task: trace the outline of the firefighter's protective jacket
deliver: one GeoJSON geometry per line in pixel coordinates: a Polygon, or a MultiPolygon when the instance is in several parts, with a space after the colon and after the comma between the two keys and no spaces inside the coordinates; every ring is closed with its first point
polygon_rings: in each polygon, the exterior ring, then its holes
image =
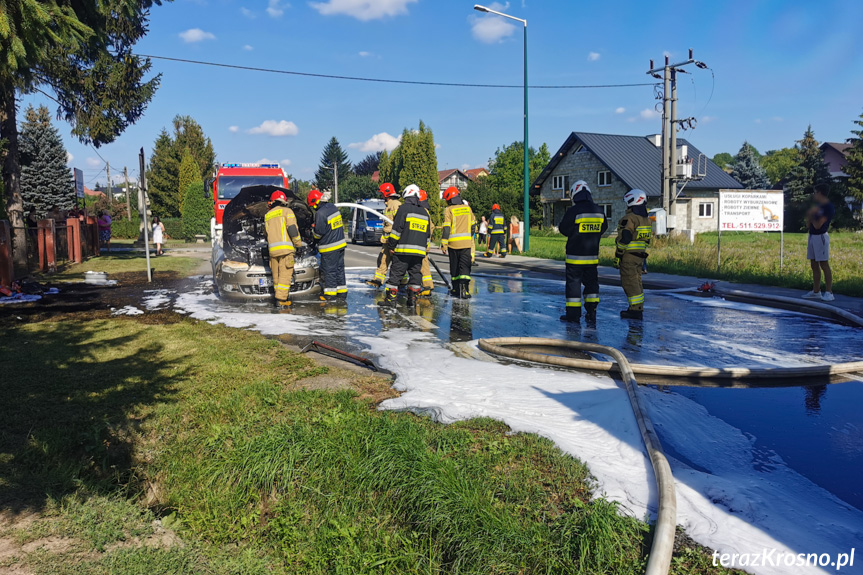
{"type": "Polygon", "coordinates": [[[652,225],[644,205],[631,207],[619,222],[616,243],[615,257],[619,258],[626,252],[645,257],[651,239],[652,225]]]}
{"type": "Polygon", "coordinates": [[[347,245],[344,232],[342,217],[340,211],[334,204],[327,202],[321,202],[316,211],[315,217],[314,236],[318,241],[318,252],[323,253],[345,249],[347,245]]]}
{"type": "Polygon", "coordinates": [[[601,236],[608,228],[608,222],[602,209],[594,203],[589,192],[583,190],[578,192],[574,198],[574,204],[568,209],[559,225],[559,231],[568,238],[566,246],[566,263],[574,265],[598,265],[599,261],[598,256],[601,236]]]}
{"type": "Polygon", "coordinates": [[[445,248],[460,249],[470,248],[474,246],[473,237],[474,229],[476,221],[471,208],[463,203],[460,196],[456,196],[452,201],[452,203],[446,207],[441,241],[441,246],[445,248]]]}
{"type": "Polygon", "coordinates": [[[506,234],[506,224],[504,216],[500,210],[492,210],[490,217],[490,234],[506,234]]]}
{"type": "Polygon", "coordinates": [[[296,218],[294,212],[288,207],[281,205],[276,205],[265,214],[265,223],[270,257],[276,257],[294,253],[295,249],[302,247],[302,241],[299,232],[296,218]]]}
{"type": "MultiPolygon", "coordinates": [[[[384,215],[390,220],[394,220],[397,213],[402,204],[398,198],[394,197],[390,197],[385,199],[385,208],[384,215]]],[[[383,244],[387,244],[390,232],[392,232],[393,224],[385,220],[383,221],[383,234],[381,240],[383,244]]]]}
{"type": "Polygon", "coordinates": [[[423,257],[427,254],[427,248],[430,232],[430,221],[428,213],[419,203],[418,198],[410,197],[399,207],[394,219],[392,229],[389,234],[388,245],[397,255],[411,255],[423,257]]]}

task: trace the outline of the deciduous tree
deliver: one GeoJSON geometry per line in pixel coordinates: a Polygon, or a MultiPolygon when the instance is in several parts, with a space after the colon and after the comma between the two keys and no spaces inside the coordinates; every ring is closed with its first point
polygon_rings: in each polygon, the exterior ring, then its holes
{"type": "Polygon", "coordinates": [[[776,186],[785,179],[800,162],[800,155],[797,148],[792,147],[769,151],[761,157],[760,162],[765,171],[772,186],[776,186]]]}
{"type": "Polygon", "coordinates": [[[359,163],[355,164],[353,170],[355,174],[363,176],[371,176],[374,172],[379,170],[379,166],[383,152],[378,152],[366,155],[359,163]]]}
{"type": "Polygon", "coordinates": [[[723,152],[715,155],[712,159],[713,162],[723,170],[728,171],[732,169],[732,165],[734,161],[734,156],[727,152],[723,152]]]}

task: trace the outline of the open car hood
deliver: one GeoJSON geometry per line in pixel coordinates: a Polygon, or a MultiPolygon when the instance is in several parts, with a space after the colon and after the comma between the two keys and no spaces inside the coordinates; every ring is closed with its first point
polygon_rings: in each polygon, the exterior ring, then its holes
{"type": "Polygon", "coordinates": [[[244,261],[251,265],[262,265],[265,258],[262,253],[267,244],[264,216],[269,210],[267,204],[273,191],[283,191],[287,198],[287,206],[294,212],[302,239],[307,244],[313,239],[312,226],[314,219],[313,213],[295,193],[289,189],[271,185],[254,185],[245,187],[226,205],[223,215],[223,225],[222,238],[224,252],[229,259],[244,261]]]}

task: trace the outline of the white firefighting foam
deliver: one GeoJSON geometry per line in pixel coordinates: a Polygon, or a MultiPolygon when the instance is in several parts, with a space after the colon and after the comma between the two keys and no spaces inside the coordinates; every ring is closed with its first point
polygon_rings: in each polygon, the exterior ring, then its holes
{"type": "MultiPolygon", "coordinates": [[[[308,316],[272,314],[223,304],[203,286],[194,292],[178,294],[174,309],[202,320],[273,334],[318,335],[344,335],[364,344],[381,365],[397,374],[396,388],[403,394],[382,404],[382,408],[425,413],[443,423],[481,416],[502,420],[515,431],[536,433],[554,441],[561,449],[586,462],[596,480],[594,494],[620,503],[622,510],[639,518],[655,515],[656,499],[653,476],[625,390],[609,377],[500,364],[459,357],[432,334],[402,329],[385,330],[373,338],[352,327],[370,306],[352,310],[349,321],[332,323],[308,316]]],[[[705,408],[679,394],[641,388],[651,416],[671,455],[676,453],[692,465],[670,458],[677,489],[678,521],[695,540],[722,553],[754,554],[777,549],[777,553],[848,553],[863,540],[863,514],[788,467],[777,455],[767,459],[754,448],[755,439],[708,413],[705,408]]],[[[747,567],[753,574],[824,573],[820,568],[778,565],[747,567]]]]}

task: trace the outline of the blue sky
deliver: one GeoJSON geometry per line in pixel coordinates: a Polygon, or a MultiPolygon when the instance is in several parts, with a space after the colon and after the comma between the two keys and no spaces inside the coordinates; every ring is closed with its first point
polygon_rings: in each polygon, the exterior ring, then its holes
{"type": "MultiPolygon", "coordinates": [[[[660,62],[667,51],[673,59],[684,59],[689,48],[713,70],[695,70],[679,82],[679,116],[697,116],[698,129],[682,134],[709,156],[721,151],[736,152],[745,138],[762,151],[792,145],[811,122],[818,140],[843,141],[863,108],[863,1],[845,0],[819,2],[748,0],[721,2],[515,0],[495,6],[528,21],[529,77],[530,84],[597,84],[645,82],[649,58],[660,62]]],[[[264,158],[285,163],[295,177],[311,179],[324,144],[335,135],[355,161],[383,146],[391,147],[402,130],[423,121],[435,131],[440,169],[486,165],[496,148],[522,138],[522,90],[514,89],[453,88],[362,83],[242,71],[155,60],[153,70],[162,73],[162,85],[143,118],[111,144],[98,149],[117,174],[125,164],[137,175],[137,150],[143,146],[149,155],[158,132],[178,113],[194,116],[213,140],[220,162],[254,162],[264,158]]],[[[519,24],[473,11],[470,0],[262,0],[250,3],[227,0],[178,0],[152,10],[150,33],[138,46],[139,53],[314,73],[429,81],[518,84],[522,81],[522,30],[519,24]]],[[[652,86],[612,89],[530,91],[530,143],[556,150],[571,130],[644,135],[661,130],[652,86]]],[[[104,165],[93,150],[73,140],[66,125],[59,125],[75,166],[84,170],[86,182],[104,182],[104,165]]],[[[23,101],[49,103],[39,96],[28,96],[23,101]]]]}

